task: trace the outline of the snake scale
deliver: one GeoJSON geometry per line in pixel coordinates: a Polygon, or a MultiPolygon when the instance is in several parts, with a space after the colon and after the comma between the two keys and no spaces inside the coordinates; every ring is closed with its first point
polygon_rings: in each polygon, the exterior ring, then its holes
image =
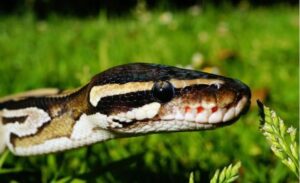
{"type": "Polygon", "coordinates": [[[93,77],[90,82],[78,90],[65,92],[58,90],[38,90],[0,99],[0,153],[7,147],[14,155],[25,156],[50,153],[76,148],[111,139],[121,138],[154,133],[178,131],[191,131],[212,129],[231,124],[249,109],[251,93],[249,87],[240,81],[225,77],[202,72],[155,64],[135,63],[113,67],[93,77]]]}

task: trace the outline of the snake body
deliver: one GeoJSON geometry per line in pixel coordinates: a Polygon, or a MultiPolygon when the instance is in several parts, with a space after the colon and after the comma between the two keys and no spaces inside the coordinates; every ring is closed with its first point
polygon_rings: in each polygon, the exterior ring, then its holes
{"type": "Polygon", "coordinates": [[[7,147],[13,154],[23,156],[49,153],[62,151],[112,139],[155,133],[177,131],[190,131],[210,129],[230,124],[237,120],[248,109],[250,101],[250,90],[246,85],[237,80],[221,76],[163,65],[140,63],[134,63],[111,68],[93,77],[90,82],[78,90],[65,92],[58,90],[38,90],[11,97],[6,97],[0,100],[0,152],[7,147]]]}

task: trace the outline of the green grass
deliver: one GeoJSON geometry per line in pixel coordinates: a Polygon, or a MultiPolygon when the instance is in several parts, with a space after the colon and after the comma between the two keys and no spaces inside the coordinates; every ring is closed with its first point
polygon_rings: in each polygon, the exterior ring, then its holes
{"type": "MultiPolygon", "coordinates": [[[[189,65],[194,53],[201,53],[204,58],[204,64],[218,67],[224,75],[237,78],[249,84],[253,91],[263,88],[270,92],[266,104],[271,107],[286,121],[298,128],[299,113],[298,68],[298,9],[289,7],[275,7],[266,9],[236,9],[218,10],[209,8],[195,16],[187,12],[173,12],[171,22],[161,22],[163,12],[144,12],[134,13],[128,17],[109,19],[102,13],[98,18],[80,19],[53,16],[45,21],[39,21],[30,15],[22,16],[0,17],[0,96],[31,89],[44,87],[75,88],[87,82],[95,74],[112,66],[132,62],[144,61],[174,65],[189,65]],[[219,56],[223,53],[230,53],[232,57],[219,56]]],[[[232,126],[212,131],[159,134],[133,138],[114,140],[79,149],[57,154],[32,157],[15,157],[9,153],[2,166],[1,180],[16,180],[20,182],[48,182],[52,181],[65,182],[72,180],[76,182],[88,181],[107,182],[188,182],[190,172],[194,172],[195,182],[208,182],[216,170],[231,163],[241,161],[242,165],[240,178],[240,182],[294,182],[296,178],[272,153],[268,144],[259,129],[259,120],[257,108],[253,107],[248,114],[232,126]]]]}

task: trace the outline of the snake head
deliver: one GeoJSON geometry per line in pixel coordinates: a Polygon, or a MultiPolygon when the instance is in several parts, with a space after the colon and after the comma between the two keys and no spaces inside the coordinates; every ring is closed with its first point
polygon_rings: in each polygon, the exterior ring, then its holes
{"type": "Polygon", "coordinates": [[[89,101],[94,111],[107,115],[108,123],[107,128],[111,131],[126,134],[139,134],[152,133],[164,131],[183,131],[209,129],[230,124],[237,120],[243,114],[248,110],[250,102],[251,95],[249,87],[240,81],[225,77],[202,72],[161,65],[137,63],[125,65],[113,68],[95,77],[92,82],[92,86],[90,90],[89,101]]]}

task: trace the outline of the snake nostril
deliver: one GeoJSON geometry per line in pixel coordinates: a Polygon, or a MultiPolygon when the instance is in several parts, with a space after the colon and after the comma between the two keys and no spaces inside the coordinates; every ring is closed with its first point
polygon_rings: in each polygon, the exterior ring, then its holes
{"type": "Polygon", "coordinates": [[[210,85],[211,88],[219,90],[221,88],[221,84],[217,83],[213,83],[215,84],[210,85]]]}

